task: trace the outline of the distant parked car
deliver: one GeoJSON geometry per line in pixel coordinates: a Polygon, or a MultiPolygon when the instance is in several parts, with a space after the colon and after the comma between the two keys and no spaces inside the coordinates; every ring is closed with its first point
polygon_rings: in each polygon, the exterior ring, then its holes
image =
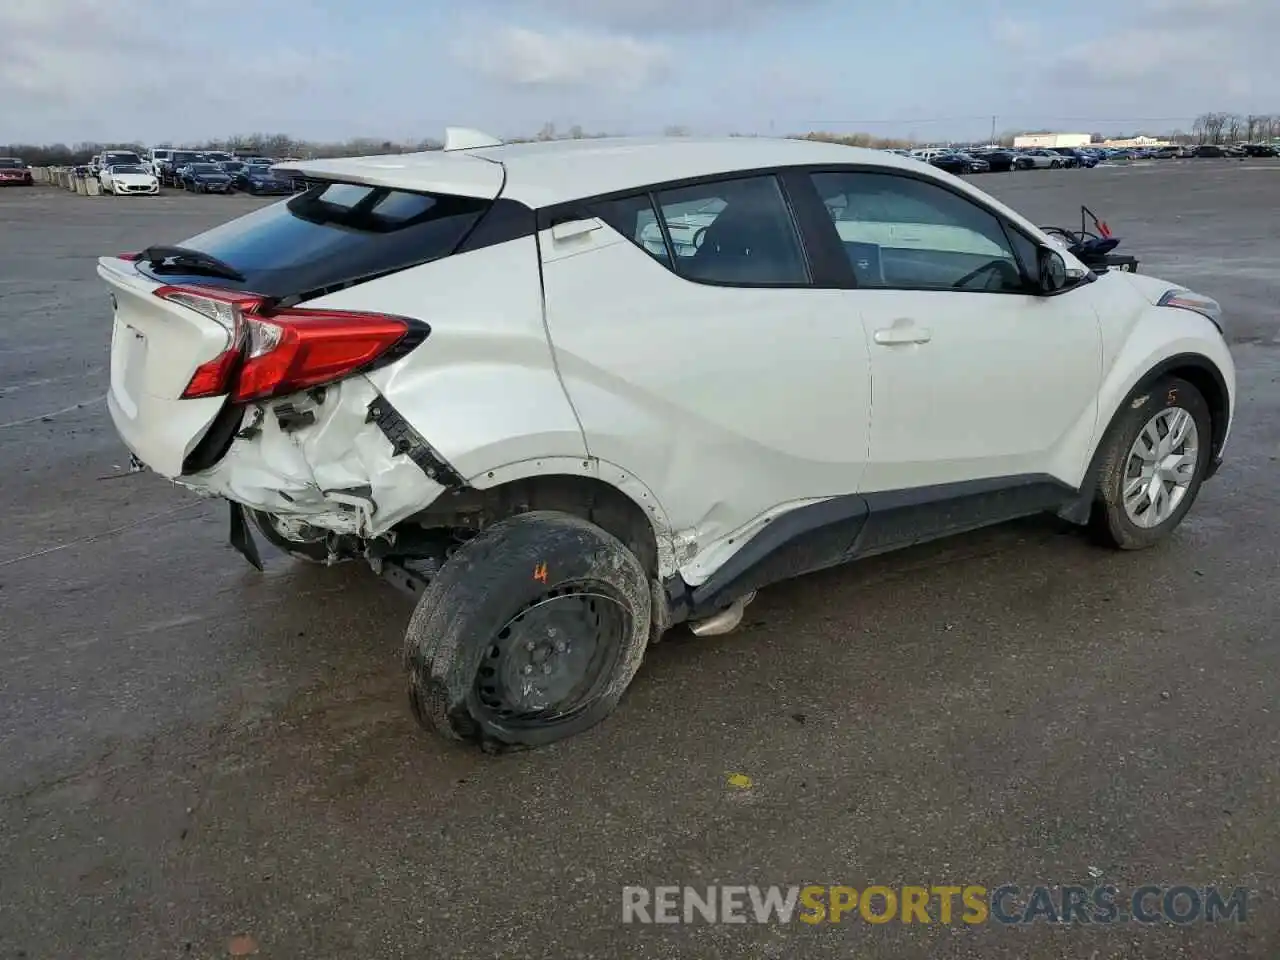
{"type": "Polygon", "coordinates": [[[270,167],[258,164],[246,164],[242,169],[233,175],[232,182],[234,188],[252,195],[284,195],[293,194],[295,187],[292,178],[275,173],[270,167]]]}
{"type": "Polygon", "coordinates": [[[937,155],[928,161],[931,165],[956,175],[960,175],[989,172],[991,168],[987,161],[959,151],[955,151],[937,155]]]}
{"type": "Polygon", "coordinates": [[[33,175],[25,162],[18,158],[8,157],[0,157],[0,186],[31,186],[34,182],[33,175]]]}
{"type": "Polygon", "coordinates": [[[1023,151],[1022,156],[1029,158],[1032,162],[1035,169],[1058,169],[1067,166],[1067,159],[1055,152],[1046,148],[1031,148],[1023,151]]]}
{"type": "Polygon", "coordinates": [[[1006,172],[1031,169],[1034,165],[1032,161],[1018,153],[1010,150],[999,149],[975,151],[974,156],[987,162],[992,172],[1006,172]]]}
{"type": "Polygon", "coordinates": [[[948,155],[954,152],[951,148],[930,147],[928,148],[919,148],[911,151],[909,157],[926,162],[930,162],[936,157],[944,155],[948,155]]]}
{"type": "Polygon", "coordinates": [[[105,151],[91,159],[89,166],[91,174],[96,177],[100,176],[102,171],[113,165],[136,164],[142,164],[143,160],[135,152],[113,150],[105,151]]]}
{"type": "Polygon", "coordinates": [[[1100,161],[1100,155],[1084,148],[1056,148],[1056,152],[1075,161],[1075,165],[1082,168],[1094,168],[1100,161]]]}
{"type": "Polygon", "coordinates": [[[224,172],[215,162],[193,162],[184,167],[178,174],[184,190],[196,193],[217,193],[228,194],[232,191],[231,176],[224,172]]]}
{"type": "Polygon", "coordinates": [[[150,152],[148,159],[148,163],[157,179],[161,179],[161,166],[170,161],[173,152],[171,148],[153,148],[150,152]]]}
{"type": "Polygon", "coordinates": [[[114,164],[102,170],[98,176],[104,192],[117,196],[133,194],[155,195],[159,193],[159,181],[146,163],[135,164],[114,164]]]}
{"type": "Polygon", "coordinates": [[[182,188],[184,185],[180,176],[180,171],[192,163],[200,161],[200,154],[194,151],[186,150],[173,150],[168,153],[168,158],[161,162],[157,173],[162,185],[182,188]]]}
{"type": "Polygon", "coordinates": [[[1226,150],[1219,146],[1206,144],[1196,147],[1194,156],[1198,158],[1223,158],[1227,156],[1226,150]]]}

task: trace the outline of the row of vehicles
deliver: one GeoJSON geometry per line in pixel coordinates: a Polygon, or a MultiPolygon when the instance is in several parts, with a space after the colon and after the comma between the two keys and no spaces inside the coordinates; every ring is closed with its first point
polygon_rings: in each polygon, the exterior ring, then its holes
{"type": "Polygon", "coordinates": [[[229,193],[237,191],[258,195],[286,195],[294,192],[295,186],[292,179],[274,174],[272,165],[292,159],[277,160],[246,152],[198,151],[167,148],[156,148],[151,151],[151,164],[161,184],[197,193],[229,193]]]}
{"type": "Polygon", "coordinates": [[[1113,159],[1122,159],[1223,158],[1243,158],[1250,157],[1263,158],[1280,156],[1280,149],[1271,144],[1235,144],[1227,145],[1201,144],[1203,145],[1168,146],[1140,149],[1113,151],[1113,159]]]}
{"type": "Polygon", "coordinates": [[[1007,148],[985,147],[962,148],[954,147],[930,147],[913,150],[892,149],[888,152],[922,161],[956,175],[996,172],[1007,172],[1037,169],[1092,168],[1107,158],[1104,150],[1093,148],[1007,148]]]}
{"type": "Polygon", "coordinates": [[[1040,169],[1091,168],[1103,162],[1146,159],[1280,157],[1280,148],[1270,144],[1248,144],[1218,145],[1206,144],[1181,146],[1167,145],[1142,148],[1066,147],[1014,148],[979,147],[929,147],[912,150],[892,149],[886,152],[917,159],[956,175],[1040,169]]]}
{"type": "Polygon", "coordinates": [[[116,195],[135,194],[158,194],[161,186],[180,188],[190,192],[227,194],[238,191],[256,195],[288,195],[295,191],[293,179],[273,173],[272,166],[279,161],[251,154],[238,155],[219,151],[195,151],[157,148],[145,159],[132,151],[115,150],[105,151],[92,159],[86,171],[87,175],[98,178],[105,193],[116,195]]]}

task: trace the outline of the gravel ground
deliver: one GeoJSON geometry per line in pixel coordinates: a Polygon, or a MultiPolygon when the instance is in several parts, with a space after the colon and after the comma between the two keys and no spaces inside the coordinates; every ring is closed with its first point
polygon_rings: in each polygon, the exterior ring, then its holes
{"type": "Polygon", "coordinates": [[[1102,214],[1149,271],[1217,296],[1231,313],[1242,400],[1225,467],[1171,543],[1140,556],[1100,552],[1052,523],[1022,522],[763,590],[739,633],[702,640],[676,636],[656,649],[612,720],[569,743],[530,754],[491,759],[421,734],[408,712],[398,660],[407,602],[364,569],[309,569],[275,553],[259,575],[225,546],[225,514],[148,474],[119,477],[126,460],[101,401],[107,385],[108,308],[93,257],[185,237],[259,203],[223,197],[83,198],[45,188],[0,192],[0,610],[0,958],[220,957],[256,949],[260,957],[707,957],[1265,958],[1280,950],[1280,791],[1275,692],[1280,686],[1275,462],[1280,431],[1277,342],[1280,162],[1168,162],[1122,168],[984,176],[979,184],[1042,222],[1075,223],[1080,201],[1102,214]],[[1005,884],[1249,886],[1252,892],[1245,924],[979,925],[622,925],[624,884],[1005,884]]]}

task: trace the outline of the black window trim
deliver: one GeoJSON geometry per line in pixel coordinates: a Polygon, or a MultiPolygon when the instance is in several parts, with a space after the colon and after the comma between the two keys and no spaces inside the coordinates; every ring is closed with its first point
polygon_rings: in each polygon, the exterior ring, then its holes
{"type": "MultiPolygon", "coordinates": [[[[1034,277],[1019,256],[1008,234],[1012,229],[1037,248],[1046,246],[988,204],[927,173],[883,165],[852,162],[790,165],[778,167],[748,168],[634,186],[538,208],[536,212],[538,232],[575,220],[596,218],[590,207],[594,204],[648,195],[656,213],[656,194],[667,190],[766,175],[777,177],[802,240],[802,250],[809,264],[811,282],[804,284],[744,284],[690,279],[677,274],[672,266],[661,264],[667,271],[689,282],[745,289],[859,289],[854,274],[838,238],[838,232],[810,178],[815,173],[868,173],[902,177],[925,182],[968,202],[994,217],[1006,235],[1006,240],[1028,287],[1022,291],[1004,291],[911,287],[878,287],[874,289],[919,292],[946,292],[1006,296],[1061,296],[1084,284],[1072,284],[1050,295],[1042,293],[1034,277]],[[815,207],[823,216],[814,217],[815,207]]],[[[670,257],[672,250],[664,222],[662,226],[670,257]]]]}

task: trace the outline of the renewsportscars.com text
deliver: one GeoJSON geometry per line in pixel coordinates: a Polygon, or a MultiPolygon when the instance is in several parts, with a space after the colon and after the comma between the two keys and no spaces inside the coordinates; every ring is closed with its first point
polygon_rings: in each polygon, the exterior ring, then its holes
{"type": "Polygon", "coordinates": [[[1006,884],[993,889],[977,884],[960,886],[870,886],[860,889],[850,886],[668,886],[623,888],[622,915],[623,923],[664,924],[692,923],[827,924],[846,922],[921,924],[986,924],[1025,925],[1039,922],[1072,924],[1246,922],[1249,891],[1241,886],[1225,892],[1214,886],[1174,885],[1146,885],[1123,891],[1115,886],[1021,886],[1006,884]]]}

